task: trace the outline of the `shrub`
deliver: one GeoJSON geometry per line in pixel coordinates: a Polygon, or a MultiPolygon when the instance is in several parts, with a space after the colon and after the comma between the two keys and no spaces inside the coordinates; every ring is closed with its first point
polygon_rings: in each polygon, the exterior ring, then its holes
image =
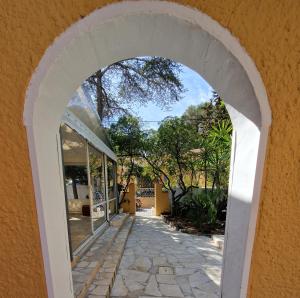
{"type": "Polygon", "coordinates": [[[217,202],[218,194],[210,191],[206,192],[200,189],[196,189],[187,194],[180,200],[179,207],[179,212],[181,216],[188,218],[195,222],[198,226],[204,223],[211,224],[216,223],[217,217],[217,202]]]}

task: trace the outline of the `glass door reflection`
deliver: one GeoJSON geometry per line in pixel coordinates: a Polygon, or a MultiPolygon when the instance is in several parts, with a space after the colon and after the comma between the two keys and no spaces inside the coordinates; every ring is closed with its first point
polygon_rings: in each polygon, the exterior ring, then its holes
{"type": "Polygon", "coordinates": [[[116,177],[116,164],[114,161],[107,157],[107,179],[108,197],[108,201],[109,199],[108,206],[109,217],[111,220],[111,217],[117,213],[117,200],[116,177]]]}
{"type": "Polygon", "coordinates": [[[104,158],[103,154],[90,145],[89,146],[89,157],[90,179],[90,184],[91,191],[90,189],[91,199],[91,218],[93,226],[94,231],[98,229],[106,220],[107,216],[106,215],[106,206],[105,187],[104,164],[104,158]]]}
{"type": "Polygon", "coordinates": [[[62,154],[64,170],[64,177],[66,201],[66,206],[70,244],[70,249],[72,253],[92,235],[90,212],[90,205],[88,184],[87,161],[87,141],[79,135],[75,130],[66,125],[62,125],[61,128],[62,154]]]}

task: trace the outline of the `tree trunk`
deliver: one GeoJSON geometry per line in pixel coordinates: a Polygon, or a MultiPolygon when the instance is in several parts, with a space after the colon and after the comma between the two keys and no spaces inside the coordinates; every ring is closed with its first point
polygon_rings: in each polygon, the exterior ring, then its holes
{"type": "Polygon", "coordinates": [[[78,195],[77,187],[76,183],[75,178],[72,178],[72,187],[73,191],[74,199],[78,199],[79,198],[78,195]]]}
{"type": "Polygon", "coordinates": [[[204,164],[204,168],[205,182],[205,192],[207,195],[207,181],[208,177],[207,172],[207,161],[205,160],[204,164]]]}
{"type": "Polygon", "coordinates": [[[97,111],[99,116],[102,122],[104,115],[105,97],[105,95],[103,91],[102,80],[102,73],[100,69],[96,74],[97,76],[96,94],[97,98],[97,111]]]}
{"type": "Polygon", "coordinates": [[[216,183],[216,180],[217,178],[215,173],[213,180],[211,191],[213,194],[216,183]]]}
{"type": "Polygon", "coordinates": [[[178,195],[176,197],[176,189],[174,192],[174,188],[171,192],[172,205],[171,212],[171,216],[177,216],[178,214],[178,200],[180,200],[180,199],[178,195]]]}
{"type": "Polygon", "coordinates": [[[133,171],[134,167],[134,161],[132,157],[131,156],[131,161],[130,170],[127,178],[125,188],[124,186],[123,194],[121,198],[120,204],[123,203],[124,199],[125,199],[126,193],[128,189],[129,185],[130,184],[133,171]]]}
{"type": "Polygon", "coordinates": [[[171,199],[172,200],[171,211],[171,215],[172,217],[175,216],[175,208],[176,210],[175,205],[175,199],[173,193],[171,199]]]}

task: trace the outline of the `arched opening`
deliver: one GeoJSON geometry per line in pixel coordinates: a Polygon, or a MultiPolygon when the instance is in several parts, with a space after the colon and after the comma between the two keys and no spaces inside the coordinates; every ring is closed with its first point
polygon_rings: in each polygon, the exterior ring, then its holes
{"type": "Polygon", "coordinates": [[[215,88],[225,101],[234,126],[234,138],[232,148],[231,168],[222,282],[222,297],[242,297],[246,295],[260,191],[261,180],[269,125],[271,121],[271,115],[265,91],[260,77],[252,61],[239,44],[227,31],[207,16],[197,11],[167,2],[138,1],[116,4],[96,11],[67,30],[47,51],[33,77],[27,92],[24,115],[24,120],[27,130],[39,221],[48,292],[50,297],[72,297],[72,280],[69,262],[69,251],[60,155],[59,127],[63,112],[71,96],[82,81],[100,68],[125,58],[137,56],[160,56],[170,58],[188,66],[198,72],[215,88]]]}

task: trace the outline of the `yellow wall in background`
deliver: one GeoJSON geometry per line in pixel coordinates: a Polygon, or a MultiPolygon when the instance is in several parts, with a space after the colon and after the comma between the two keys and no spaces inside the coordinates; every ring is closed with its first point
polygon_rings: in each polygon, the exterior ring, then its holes
{"type": "MultiPolygon", "coordinates": [[[[125,197],[121,206],[122,207],[124,212],[129,213],[134,215],[136,211],[136,184],[134,183],[130,183],[128,187],[128,191],[126,192],[125,197]]],[[[120,194],[123,195],[123,194],[124,193],[120,194]]]]}
{"type": "Polygon", "coordinates": [[[170,206],[170,204],[168,192],[164,191],[163,190],[162,184],[156,183],[155,186],[155,214],[156,216],[160,216],[162,212],[169,212],[171,211],[170,206]]]}
{"type": "Polygon", "coordinates": [[[139,197],[138,200],[139,198],[142,204],[142,208],[150,208],[154,207],[155,203],[155,201],[154,197],[139,197]]]}
{"type": "MultiPolygon", "coordinates": [[[[300,256],[299,252],[300,232],[300,116],[300,28],[299,23],[300,1],[296,0],[179,0],[175,2],[194,7],[209,15],[236,36],[254,61],[263,79],[269,97],[273,118],[268,147],[255,244],[252,262],[248,296],[256,298],[265,297],[300,297],[300,256]]],[[[23,125],[23,112],[25,93],[32,74],[46,50],[53,42],[55,38],[75,22],[98,8],[116,1],[98,0],[54,0],[50,1],[30,0],[0,0],[0,60],[1,70],[0,75],[1,97],[0,122],[1,155],[0,188],[1,209],[0,216],[0,264],[1,268],[0,281],[0,292],[5,297],[46,297],[46,289],[31,171],[25,129],[23,125]]]]}

